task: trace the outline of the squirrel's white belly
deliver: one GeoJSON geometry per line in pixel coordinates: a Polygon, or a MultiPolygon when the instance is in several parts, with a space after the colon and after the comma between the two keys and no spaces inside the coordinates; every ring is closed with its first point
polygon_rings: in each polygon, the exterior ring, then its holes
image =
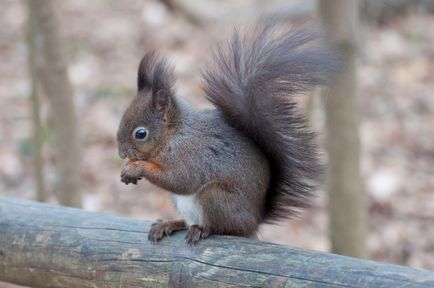
{"type": "Polygon", "coordinates": [[[201,209],[199,204],[195,195],[190,195],[184,196],[178,195],[174,195],[175,204],[178,211],[181,217],[185,219],[188,225],[198,224],[198,226],[201,222],[200,220],[201,213],[201,209]]]}

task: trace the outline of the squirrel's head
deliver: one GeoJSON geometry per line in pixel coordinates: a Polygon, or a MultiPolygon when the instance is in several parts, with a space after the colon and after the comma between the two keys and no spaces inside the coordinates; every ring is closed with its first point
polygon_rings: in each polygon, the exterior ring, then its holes
{"type": "Polygon", "coordinates": [[[138,71],[138,90],[137,95],[123,114],[117,134],[118,151],[121,158],[128,158],[132,160],[146,160],[151,158],[158,154],[159,149],[163,146],[177,122],[177,106],[173,91],[173,70],[169,67],[164,59],[158,59],[154,52],[148,52],[143,58],[140,63],[138,71]]]}

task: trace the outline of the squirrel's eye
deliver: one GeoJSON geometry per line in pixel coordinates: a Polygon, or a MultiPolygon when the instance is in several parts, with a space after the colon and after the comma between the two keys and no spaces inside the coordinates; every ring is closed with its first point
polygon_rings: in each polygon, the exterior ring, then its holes
{"type": "Polygon", "coordinates": [[[148,134],[148,132],[146,128],[143,127],[139,127],[135,129],[133,133],[135,139],[139,140],[143,140],[147,138],[148,134]]]}

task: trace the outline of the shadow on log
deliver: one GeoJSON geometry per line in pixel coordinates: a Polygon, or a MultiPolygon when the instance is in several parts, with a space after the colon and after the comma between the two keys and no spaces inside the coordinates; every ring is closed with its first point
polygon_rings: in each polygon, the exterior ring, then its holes
{"type": "Polygon", "coordinates": [[[232,237],[212,236],[192,248],[183,241],[184,233],[180,232],[154,246],[147,241],[147,233],[150,226],[149,222],[102,214],[88,212],[77,209],[50,205],[29,201],[7,198],[0,198],[0,280],[13,283],[35,287],[241,287],[381,287],[434,287],[434,273],[395,265],[391,265],[330,254],[300,249],[242,238],[232,237]]]}

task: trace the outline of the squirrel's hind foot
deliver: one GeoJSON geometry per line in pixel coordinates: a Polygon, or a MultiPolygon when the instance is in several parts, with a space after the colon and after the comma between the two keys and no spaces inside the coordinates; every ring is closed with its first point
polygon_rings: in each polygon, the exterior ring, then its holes
{"type": "Polygon", "coordinates": [[[173,234],[173,232],[184,229],[187,227],[186,222],[183,220],[171,220],[167,221],[159,220],[155,223],[153,223],[148,234],[148,240],[154,244],[155,244],[166,236],[173,234]]]}
{"type": "Polygon", "coordinates": [[[210,232],[209,229],[206,228],[198,225],[193,225],[189,226],[187,233],[185,237],[185,240],[188,244],[193,246],[193,245],[197,244],[198,241],[205,238],[209,236],[210,232]]]}

